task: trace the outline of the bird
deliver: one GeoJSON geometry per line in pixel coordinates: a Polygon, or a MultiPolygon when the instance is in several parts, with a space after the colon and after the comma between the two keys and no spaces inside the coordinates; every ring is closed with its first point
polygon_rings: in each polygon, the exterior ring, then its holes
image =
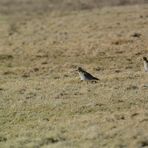
{"type": "Polygon", "coordinates": [[[78,71],[81,81],[88,81],[86,82],[91,81],[95,81],[99,80],[99,79],[93,76],[89,73],[84,70],[80,67],[78,67],[77,71],[78,71]]]}
{"type": "Polygon", "coordinates": [[[145,57],[143,57],[144,63],[144,68],[145,72],[148,72],[148,59],[145,57]]]}

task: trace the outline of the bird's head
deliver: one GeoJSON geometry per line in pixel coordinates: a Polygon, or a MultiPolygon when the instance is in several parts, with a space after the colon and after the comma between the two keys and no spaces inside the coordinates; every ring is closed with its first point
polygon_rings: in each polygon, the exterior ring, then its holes
{"type": "Polygon", "coordinates": [[[80,67],[78,67],[77,71],[79,72],[83,72],[84,70],[80,67]]]}
{"type": "Polygon", "coordinates": [[[146,57],[143,57],[144,62],[145,61],[148,61],[146,57]]]}

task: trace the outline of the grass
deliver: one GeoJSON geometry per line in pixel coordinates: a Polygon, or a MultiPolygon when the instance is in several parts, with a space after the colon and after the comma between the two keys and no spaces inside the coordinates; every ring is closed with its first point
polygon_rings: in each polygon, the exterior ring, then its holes
{"type": "Polygon", "coordinates": [[[143,86],[147,83],[147,74],[143,72],[143,64],[142,57],[146,56],[148,48],[147,39],[148,39],[147,24],[148,20],[147,13],[147,5],[135,6],[117,7],[78,11],[74,11],[60,15],[58,14],[42,14],[27,16],[23,14],[22,18],[15,16],[11,19],[6,20],[2,26],[4,34],[0,35],[1,42],[0,53],[0,60],[1,64],[0,69],[0,118],[0,146],[3,147],[63,147],[112,147],[116,148],[123,147],[132,147],[137,148],[147,146],[148,139],[147,130],[148,113],[147,100],[147,88],[143,86]],[[77,66],[82,66],[101,80],[96,84],[80,82],[78,75],[75,71],[77,66]],[[133,36],[136,33],[141,35],[137,37],[133,36]]]}

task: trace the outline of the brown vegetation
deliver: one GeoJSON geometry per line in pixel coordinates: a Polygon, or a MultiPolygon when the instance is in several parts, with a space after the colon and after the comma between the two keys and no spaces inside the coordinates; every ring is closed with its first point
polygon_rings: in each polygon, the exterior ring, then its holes
{"type": "MultiPolygon", "coordinates": [[[[35,15],[30,13],[11,14],[1,13],[0,16],[0,64],[0,143],[0,147],[29,147],[55,147],[59,148],[64,147],[71,147],[76,148],[83,147],[88,148],[93,147],[116,148],[127,147],[140,148],[148,146],[148,75],[144,71],[142,57],[147,56],[148,46],[148,5],[136,5],[134,6],[114,7],[98,8],[90,10],[80,11],[68,11],[66,12],[55,10],[51,13],[39,13],[35,15]],[[100,79],[99,83],[90,83],[80,82],[78,74],[74,71],[77,66],[81,66],[100,79]]],[[[34,6],[30,5],[30,9],[34,10],[34,6]]],[[[20,1],[16,1],[20,6],[20,1]]]]}

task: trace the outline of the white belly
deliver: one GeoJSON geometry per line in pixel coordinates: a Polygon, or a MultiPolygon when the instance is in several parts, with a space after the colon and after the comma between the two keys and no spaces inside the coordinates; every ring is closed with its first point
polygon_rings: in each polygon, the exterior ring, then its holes
{"type": "Polygon", "coordinates": [[[86,80],[86,79],[83,73],[79,72],[80,79],[82,80],[86,80]]]}
{"type": "Polygon", "coordinates": [[[148,72],[148,63],[144,61],[144,68],[145,72],[148,72]]]}

